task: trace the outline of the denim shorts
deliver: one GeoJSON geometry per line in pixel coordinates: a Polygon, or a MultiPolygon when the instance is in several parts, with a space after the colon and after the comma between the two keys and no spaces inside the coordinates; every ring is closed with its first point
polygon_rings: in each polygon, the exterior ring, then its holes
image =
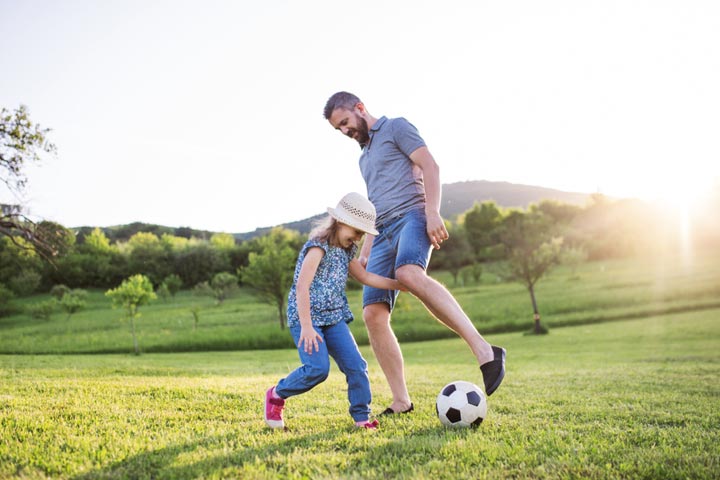
{"type": "MultiPolygon", "coordinates": [[[[378,224],[377,229],[379,233],[374,239],[366,271],[390,278],[395,278],[395,273],[398,268],[404,265],[417,265],[426,270],[432,250],[431,242],[427,235],[426,218],[424,207],[417,207],[378,224]]],[[[376,303],[387,303],[391,312],[399,291],[377,289],[373,287],[365,286],[363,292],[363,307],[376,303]]]]}

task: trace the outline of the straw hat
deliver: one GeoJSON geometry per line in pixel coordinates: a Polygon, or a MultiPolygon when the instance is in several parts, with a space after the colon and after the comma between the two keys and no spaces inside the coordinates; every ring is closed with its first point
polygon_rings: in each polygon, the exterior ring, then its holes
{"type": "Polygon", "coordinates": [[[336,220],[357,229],[373,235],[378,235],[378,231],[375,229],[376,211],[372,203],[360,194],[352,192],[343,197],[334,209],[330,207],[327,208],[328,213],[336,220]]]}

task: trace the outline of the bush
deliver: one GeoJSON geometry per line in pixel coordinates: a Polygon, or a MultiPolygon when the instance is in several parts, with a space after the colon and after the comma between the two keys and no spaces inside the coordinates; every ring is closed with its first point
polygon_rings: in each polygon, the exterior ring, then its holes
{"type": "Polygon", "coordinates": [[[33,270],[25,270],[9,281],[9,287],[19,296],[28,296],[35,292],[38,288],[41,282],[41,275],[33,270]]]}
{"type": "Polygon", "coordinates": [[[51,316],[55,309],[57,302],[54,298],[46,301],[35,303],[28,306],[26,310],[30,315],[31,317],[46,320],[50,320],[51,316]]]}
{"type": "Polygon", "coordinates": [[[171,274],[166,277],[163,281],[161,286],[165,286],[169,294],[174,297],[177,292],[179,291],[182,286],[182,279],[176,274],[171,274]]]}
{"type": "Polygon", "coordinates": [[[59,301],[66,293],[70,292],[70,288],[67,286],[63,284],[57,284],[52,287],[50,291],[50,295],[59,301]]]}
{"type": "Polygon", "coordinates": [[[12,301],[15,297],[15,293],[4,285],[5,284],[0,283],[0,317],[12,315],[20,310],[17,306],[12,303],[12,301]]]}

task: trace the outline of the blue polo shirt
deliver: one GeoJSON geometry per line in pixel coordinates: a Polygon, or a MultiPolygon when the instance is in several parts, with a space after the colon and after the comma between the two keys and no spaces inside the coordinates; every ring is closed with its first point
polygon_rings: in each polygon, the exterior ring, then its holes
{"type": "Polygon", "coordinates": [[[425,188],[421,169],[412,162],[409,157],[414,151],[426,144],[414,126],[402,117],[389,119],[384,116],[377,120],[369,132],[370,140],[363,149],[359,161],[360,169],[366,184],[369,200],[374,204],[377,214],[377,224],[403,213],[417,206],[425,204],[425,188]]]}

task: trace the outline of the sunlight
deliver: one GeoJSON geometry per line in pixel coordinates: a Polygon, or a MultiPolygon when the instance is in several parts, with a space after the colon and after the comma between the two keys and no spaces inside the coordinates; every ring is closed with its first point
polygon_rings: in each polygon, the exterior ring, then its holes
{"type": "Polygon", "coordinates": [[[697,216],[699,210],[704,208],[715,179],[710,176],[702,178],[679,174],[671,177],[667,177],[662,181],[656,181],[652,186],[653,192],[646,198],[667,212],[667,224],[673,228],[669,233],[676,236],[677,244],[683,263],[687,267],[692,264],[693,252],[692,246],[693,218],[697,216]]]}

